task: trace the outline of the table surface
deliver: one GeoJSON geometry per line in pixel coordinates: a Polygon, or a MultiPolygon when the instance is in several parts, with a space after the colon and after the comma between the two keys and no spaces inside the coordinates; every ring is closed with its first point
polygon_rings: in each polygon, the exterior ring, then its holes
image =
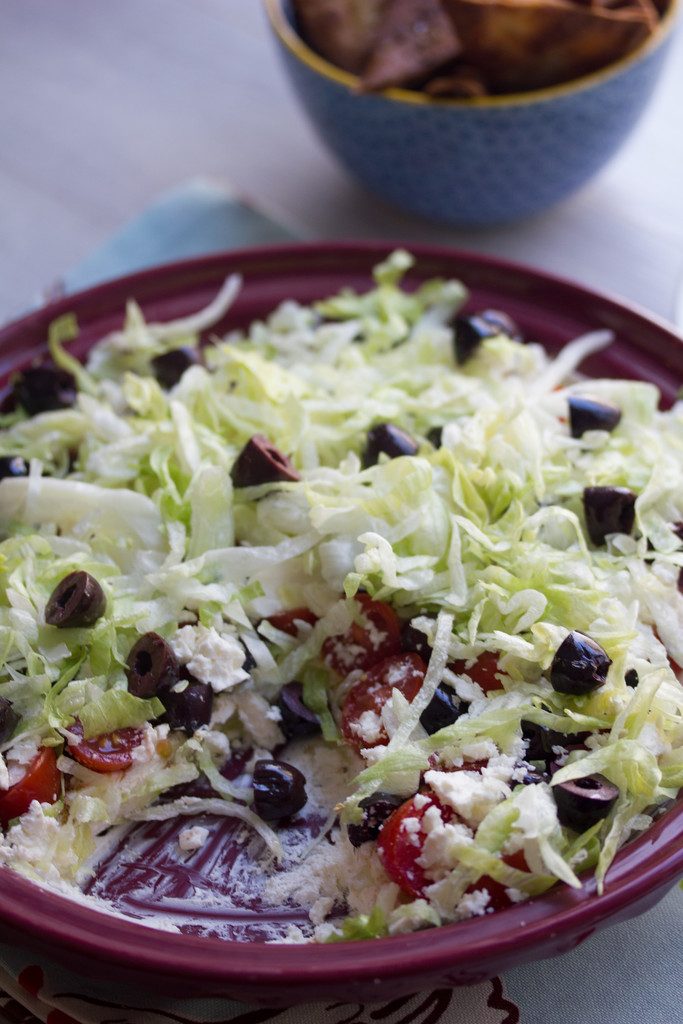
{"type": "Polygon", "coordinates": [[[286,83],[269,36],[260,0],[70,0],[56,4],[38,0],[3,0],[0,45],[0,317],[5,318],[25,307],[42,290],[168,187],[198,174],[230,183],[307,238],[380,237],[399,240],[445,243],[528,262],[623,295],[671,318],[683,271],[683,134],[680,107],[683,100],[683,33],[678,34],[656,97],[626,147],[591,185],[550,213],[518,225],[494,230],[459,232],[404,215],[368,195],[337,166],[308,125],[286,83]]]}

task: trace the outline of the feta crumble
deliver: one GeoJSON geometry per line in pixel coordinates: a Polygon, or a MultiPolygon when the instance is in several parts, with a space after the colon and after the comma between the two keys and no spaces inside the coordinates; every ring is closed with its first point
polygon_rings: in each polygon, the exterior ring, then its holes
{"type": "Polygon", "coordinates": [[[250,677],[243,667],[246,656],[245,650],[236,638],[230,634],[220,635],[214,627],[208,628],[200,624],[183,626],[169,641],[175,655],[194,677],[202,682],[210,684],[216,694],[231,689],[250,677]]]}

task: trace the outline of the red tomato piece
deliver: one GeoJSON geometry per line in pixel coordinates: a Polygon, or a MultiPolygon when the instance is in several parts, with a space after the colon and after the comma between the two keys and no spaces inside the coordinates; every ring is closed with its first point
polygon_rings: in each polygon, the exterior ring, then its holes
{"type": "Polygon", "coordinates": [[[425,888],[430,884],[423,867],[417,862],[421,855],[426,836],[421,832],[409,832],[404,825],[406,819],[415,818],[421,822],[430,807],[435,806],[439,809],[442,819],[449,823],[456,815],[448,808],[444,808],[433,795],[423,794],[427,802],[419,801],[422,806],[416,807],[415,797],[409,799],[394,811],[384,824],[379,834],[377,845],[379,857],[389,877],[405,892],[415,898],[423,896],[425,888]]]}
{"type": "MultiPolygon", "coordinates": [[[[66,750],[77,762],[95,772],[106,773],[127,770],[133,764],[133,750],[142,742],[142,733],[140,729],[128,727],[87,739],[83,739],[75,744],[69,743],[66,750]]],[[[73,735],[83,736],[83,727],[77,719],[67,730],[73,735]]]]}
{"type": "MultiPolygon", "coordinates": [[[[418,861],[424,848],[425,836],[422,832],[409,832],[404,825],[406,819],[415,818],[421,821],[431,806],[438,806],[443,822],[451,822],[458,817],[450,808],[445,807],[432,795],[423,794],[428,800],[422,806],[416,807],[414,797],[402,804],[387,820],[381,830],[377,841],[379,857],[389,877],[407,893],[415,898],[422,897],[430,882],[418,861]]],[[[512,902],[506,892],[506,887],[489,876],[483,876],[467,889],[466,893],[483,890],[489,893],[489,907],[496,911],[512,906],[512,902]]],[[[504,863],[523,871],[529,870],[522,850],[503,857],[504,863]]]]}
{"type": "Polygon", "coordinates": [[[318,621],[318,617],[310,610],[304,607],[300,607],[276,613],[268,617],[267,620],[273,627],[294,637],[298,637],[299,631],[296,621],[302,621],[313,626],[318,621]]]}
{"type": "Polygon", "coordinates": [[[58,799],[61,787],[61,774],[57,767],[57,759],[53,748],[43,747],[28,765],[25,776],[0,795],[0,821],[5,827],[11,819],[21,816],[28,810],[32,801],[36,800],[40,803],[52,804],[58,799]]]}
{"type": "Polygon", "coordinates": [[[341,676],[345,676],[353,670],[360,669],[365,671],[384,659],[401,651],[401,624],[393,609],[386,603],[374,601],[366,594],[359,594],[354,598],[360,606],[365,625],[354,622],[346,633],[328,638],[323,645],[323,656],[326,664],[341,676]]]}
{"type": "Polygon", "coordinates": [[[342,733],[347,742],[358,749],[372,747],[387,741],[387,735],[383,727],[379,736],[374,741],[366,741],[359,734],[357,727],[362,714],[369,711],[379,715],[384,706],[390,699],[394,688],[399,690],[409,702],[413,700],[421,688],[427,668],[419,655],[412,653],[404,653],[387,658],[364,673],[348,693],[342,706],[342,733]]]}
{"type": "Polygon", "coordinates": [[[499,671],[497,654],[490,652],[483,652],[471,667],[467,668],[465,660],[452,663],[448,666],[455,674],[465,674],[481,687],[485,693],[503,689],[502,685],[495,675],[499,671]]]}

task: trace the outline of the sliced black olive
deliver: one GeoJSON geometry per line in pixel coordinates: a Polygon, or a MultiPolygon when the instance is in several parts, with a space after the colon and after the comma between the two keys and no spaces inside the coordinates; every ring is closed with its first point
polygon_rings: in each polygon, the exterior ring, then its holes
{"type": "Polygon", "coordinates": [[[178,383],[187,369],[194,365],[198,365],[200,361],[196,350],[188,347],[181,347],[162,354],[153,358],[151,362],[151,368],[158,382],[164,389],[169,390],[178,383]]]}
{"type": "Polygon", "coordinates": [[[486,323],[495,329],[496,334],[501,333],[516,341],[520,342],[524,339],[522,333],[516,322],[506,313],[499,310],[487,309],[478,313],[478,316],[486,323]]]}
{"type": "Polygon", "coordinates": [[[243,448],[232,467],[231,476],[234,486],[238,488],[256,486],[267,483],[299,480],[300,476],[287,456],[283,454],[262,435],[254,435],[243,448]]]}
{"type": "Polygon", "coordinates": [[[608,815],[619,796],[619,789],[601,774],[595,774],[555,785],[552,790],[557,807],[559,821],[563,825],[580,833],[590,828],[608,815]]]}
{"type": "Polygon", "coordinates": [[[456,362],[460,365],[464,364],[474,353],[484,339],[495,336],[500,333],[500,329],[479,315],[458,315],[454,321],[454,346],[456,362]]]}
{"type": "Polygon", "coordinates": [[[636,688],[639,682],[639,677],[637,672],[635,669],[631,669],[626,672],[624,677],[626,685],[631,688],[636,688]]]}
{"type": "Polygon", "coordinates": [[[461,703],[454,689],[447,685],[442,683],[437,688],[432,699],[427,707],[422,713],[419,720],[428,735],[432,735],[442,729],[454,723],[467,709],[469,705],[461,703]]]}
{"type": "Polygon", "coordinates": [[[522,730],[522,737],[527,742],[526,759],[530,761],[545,760],[552,749],[551,738],[552,733],[549,728],[529,721],[524,720],[521,722],[522,730]]]}
{"type": "Polygon", "coordinates": [[[606,681],[608,670],[612,662],[602,647],[592,639],[578,632],[570,632],[556,652],[552,661],[550,674],[552,687],[559,692],[576,695],[584,695],[602,686],[606,681]]]}
{"type": "Polygon", "coordinates": [[[156,632],[148,632],[140,637],[129,653],[126,672],[129,693],[141,698],[151,698],[163,690],[168,690],[178,682],[180,671],[179,663],[170,645],[156,632]]]}
{"type": "Polygon", "coordinates": [[[573,747],[580,749],[585,740],[590,736],[590,732],[585,732],[566,734],[532,722],[521,720],[522,736],[527,742],[526,761],[547,761],[554,756],[554,748],[559,746],[564,748],[573,747]]]}
{"type": "Polygon", "coordinates": [[[401,647],[404,652],[409,653],[418,653],[427,665],[432,655],[432,649],[425,634],[421,631],[417,629],[408,621],[402,626],[401,633],[401,647]]]}
{"type": "Polygon", "coordinates": [[[631,534],[635,519],[635,504],[637,496],[631,491],[622,487],[597,486],[584,488],[583,502],[587,529],[592,543],[597,546],[604,544],[607,536],[616,533],[631,534]]]}
{"type": "Polygon", "coordinates": [[[60,628],[87,627],[92,626],[104,613],[106,605],[105,595],[98,581],[88,573],[82,570],[71,573],[60,582],[51,594],[45,609],[45,620],[47,624],[60,628]]]}
{"type": "Polygon", "coordinates": [[[443,426],[437,426],[430,429],[427,434],[427,440],[431,443],[433,447],[437,449],[441,448],[442,444],[443,426]]]}
{"type": "Polygon", "coordinates": [[[303,702],[303,688],[300,682],[294,681],[285,685],[280,692],[277,702],[281,715],[280,727],[287,740],[310,737],[319,734],[321,730],[319,719],[303,702]]]}
{"type": "Polygon", "coordinates": [[[29,472],[29,465],[23,457],[16,455],[12,456],[0,456],[0,479],[22,477],[26,477],[29,472]]]}
{"type": "Polygon", "coordinates": [[[188,735],[192,735],[201,727],[209,723],[213,706],[213,692],[211,686],[190,676],[181,680],[172,688],[161,693],[160,697],[165,709],[165,714],[160,718],[161,722],[169,724],[172,730],[182,730],[188,735]]]}
{"type": "Polygon", "coordinates": [[[21,718],[14,709],[11,701],[0,695],[0,744],[11,738],[21,718]]]}
{"type": "Polygon", "coordinates": [[[411,456],[416,454],[418,450],[418,444],[409,434],[400,428],[390,423],[382,423],[375,426],[368,431],[366,447],[363,456],[363,465],[367,467],[377,464],[380,454],[385,454],[391,459],[403,456],[411,456]]]}
{"type": "Polygon", "coordinates": [[[244,651],[245,655],[242,667],[243,671],[250,673],[256,666],[256,661],[244,640],[240,640],[240,644],[244,651]]]}
{"type": "Polygon", "coordinates": [[[573,396],[568,399],[570,430],[572,438],[581,438],[585,432],[592,430],[600,430],[611,432],[616,428],[622,417],[622,413],[619,408],[584,397],[573,396]]]}
{"type": "Polygon", "coordinates": [[[13,392],[18,403],[30,416],[49,411],[57,410],[73,406],[76,400],[77,390],[75,378],[68,372],[47,364],[26,369],[19,374],[13,383],[13,392]]]}
{"type": "Polygon", "coordinates": [[[296,767],[281,760],[264,760],[255,762],[253,774],[254,810],[264,821],[276,821],[296,814],[307,802],[304,776],[296,767]]]}
{"type": "Polygon", "coordinates": [[[375,840],[378,836],[384,823],[397,808],[403,804],[405,798],[388,793],[379,791],[360,801],[359,806],[363,812],[363,819],[358,823],[349,825],[347,829],[348,838],[352,845],[357,848],[367,842],[375,840]]]}

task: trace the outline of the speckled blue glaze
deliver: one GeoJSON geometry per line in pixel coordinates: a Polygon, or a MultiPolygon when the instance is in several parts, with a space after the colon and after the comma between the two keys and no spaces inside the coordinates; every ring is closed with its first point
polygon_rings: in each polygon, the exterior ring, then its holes
{"type": "MultiPolygon", "coordinates": [[[[571,89],[500,105],[415,104],[380,95],[362,95],[308,65],[279,39],[282,56],[294,89],[319,134],[343,165],[369,189],[403,208],[435,220],[463,226],[482,226],[517,220],[542,211],[575,191],[598,171],[625,140],[648,103],[663,63],[671,33],[667,32],[658,44],[610,74],[589,79],[571,89]]],[[[282,0],[284,13],[293,26],[292,3],[282,0]]]]}

